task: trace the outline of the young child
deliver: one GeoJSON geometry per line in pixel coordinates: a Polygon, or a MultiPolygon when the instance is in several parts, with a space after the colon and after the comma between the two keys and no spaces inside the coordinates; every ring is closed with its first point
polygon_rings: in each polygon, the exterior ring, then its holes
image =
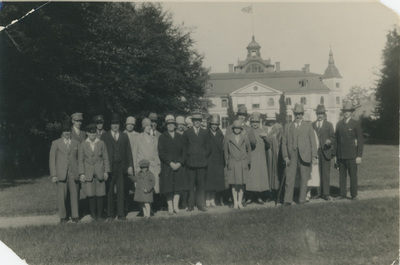
{"type": "Polygon", "coordinates": [[[155,184],[155,178],[153,174],[149,171],[149,167],[150,163],[148,160],[144,159],[139,161],[139,166],[141,170],[137,175],[132,178],[136,184],[136,189],[134,197],[134,201],[140,202],[143,210],[143,215],[145,219],[150,218],[150,205],[153,201],[153,192],[155,184]]]}
{"type": "Polygon", "coordinates": [[[242,133],[243,129],[242,125],[240,120],[236,120],[233,124],[232,128],[233,134],[228,135],[224,144],[224,149],[225,157],[227,168],[227,174],[228,182],[232,187],[232,192],[234,203],[234,209],[242,209],[243,207],[242,202],[244,185],[247,183],[249,176],[249,169],[251,161],[251,148],[249,140],[245,133],[242,133]]]}

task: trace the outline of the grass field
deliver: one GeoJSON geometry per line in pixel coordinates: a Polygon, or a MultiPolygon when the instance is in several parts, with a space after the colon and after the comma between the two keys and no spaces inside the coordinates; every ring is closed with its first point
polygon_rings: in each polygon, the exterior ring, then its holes
{"type": "MultiPolygon", "coordinates": [[[[0,202],[0,216],[10,216],[33,215],[53,214],[57,212],[56,203],[56,192],[54,184],[51,183],[47,175],[41,178],[33,179],[28,178],[24,179],[9,180],[3,177],[0,180],[0,202]]],[[[398,166],[399,162],[398,157],[399,153],[398,146],[388,145],[365,145],[364,151],[364,155],[361,166],[359,168],[359,190],[380,190],[388,188],[399,188],[399,183],[398,166]]],[[[338,175],[338,171],[332,168],[331,173],[331,185],[335,187],[339,186],[338,175]]]]}
{"type": "Polygon", "coordinates": [[[390,198],[342,203],[319,204],[240,211],[233,210],[227,213],[215,215],[203,214],[194,217],[168,218],[124,222],[73,224],[54,226],[42,226],[6,229],[0,229],[0,239],[30,264],[195,264],[199,262],[206,264],[320,264],[328,265],[363,264],[391,264],[398,256],[399,243],[398,239],[399,215],[398,199],[390,198]]]}

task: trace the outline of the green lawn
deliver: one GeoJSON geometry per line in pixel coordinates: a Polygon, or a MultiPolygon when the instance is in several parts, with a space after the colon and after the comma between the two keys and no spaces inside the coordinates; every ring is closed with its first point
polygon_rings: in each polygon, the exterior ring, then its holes
{"type": "MultiPolygon", "coordinates": [[[[4,178],[0,179],[0,212],[0,216],[42,215],[43,214],[53,214],[57,212],[56,203],[56,194],[55,185],[51,183],[48,176],[35,179],[19,179],[11,181],[4,178]]],[[[361,166],[359,168],[359,190],[379,190],[389,188],[399,188],[399,183],[398,167],[399,163],[398,158],[399,153],[398,146],[388,145],[365,145],[364,154],[361,166]]],[[[339,187],[339,172],[332,167],[331,174],[331,186],[339,187]]]]}
{"type": "Polygon", "coordinates": [[[399,241],[398,199],[391,198],[341,203],[332,203],[236,211],[216,215],[204,214],[190,217],[174,218],[143,219],[136,222],[88,223],[4,229],[0,229],[0,239],[30,264],[195,264],[199,262],[206,264],[320,264],[328,265],[363,264],[390,264],[398,257],[399,241]]]}

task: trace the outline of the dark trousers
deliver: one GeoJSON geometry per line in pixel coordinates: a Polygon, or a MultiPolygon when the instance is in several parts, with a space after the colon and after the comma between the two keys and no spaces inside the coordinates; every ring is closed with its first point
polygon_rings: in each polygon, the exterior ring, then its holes
{"type": "Polygon", "coordinates": [[[347,194],[347,172],[349,173],[350,179],[350,193],[352,197],[356,197],[357,195],[358,186],[357,175],[357,167],[356,160],[354,159],[338,159],[339,169],[339,176],[340,196],[344,198],[347,194]]]}
{"type": "Polygon", "coordinates": [[[196,201],[197,207],[205,207],[205,183],[207,168],[193,168],[187,167],[187,171],[189,186],[189,191],[188,206],[190,207],[194,207],[195,203],[195,194],[196,196],[196,201]]]}
{"type": "Polygon", "coordinates": [[[318,149],[319,165],[319,170],[321,182],[322,194],[320,189],[318,189],[318,194],[321,195],[325,195],[329,196],[330,192],[330,176],[331,160],[327,160],[323,154],[321,149],[318,149]]]}
{"type": "Polygon", "coordinates": [[[284,202],[291,203],[293,202],[293,198],[295,183],[295,179],[298,171],[300,175],[300,187],[299,202],[305,202],[307,193],[308,181],[310,176],[311,164],[303,161],[302,160],[298,151],[291,151],[293,152],[290,159],[290,165],[286,169],[286,178],[285,189],[284,202]]]}
{"type": "Polygon", "coordinates": [[[125,217],[124,206],[124,199],[125,195],[124,188],[124,180],[123,163],[121,162],[113,162],[113,170],[112,174],[110,174],[111,179],[109,183],[109,187],[107,196],[108,201],[107,216],[109,217],[113,217],[115,216],[114,205],[114,188],[116,185],[117,197],[117,209],[118,217],[125,217]]]}

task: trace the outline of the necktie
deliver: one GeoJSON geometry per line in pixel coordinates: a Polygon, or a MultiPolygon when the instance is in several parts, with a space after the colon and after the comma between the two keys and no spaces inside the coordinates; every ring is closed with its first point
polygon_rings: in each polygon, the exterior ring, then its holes
{"type": "Polygon", "coordinates": [[[114,139],[117,140],[117,133],[114,133],[114,139]]]}
{"type": "Polygon", "coordinates": [[[321,122],[319,120],[318,123],[317,128],[319,129],[321,126],[321,122]]]}
{"type": "Polygon", "coordinates": [[[70,141],[66,140],[66,144],[68,151],[70,148],[70,141]]]}

